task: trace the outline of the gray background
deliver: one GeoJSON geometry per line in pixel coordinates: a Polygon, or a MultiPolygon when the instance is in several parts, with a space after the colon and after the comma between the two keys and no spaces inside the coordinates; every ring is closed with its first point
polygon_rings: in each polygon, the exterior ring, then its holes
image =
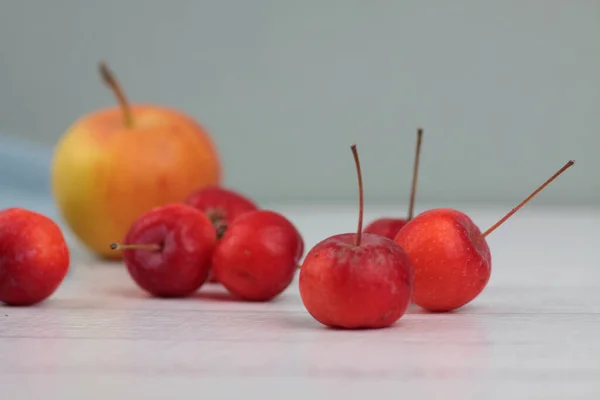
{"type": "MultiPolygon", "coordinates": [[[[418,200],[441,202],[474,201],[515,203],[571,158],[578,163],[536,202],[600,205],[600,1],[495,1],[221,0],[208,1],[104,0],[3,1],[0,5],[0,130],[38,145],[51,146],[78,116],[114,102],[110,93],[100,83],[96,69],[97,60],[105,59],[119,77],[131,100],[166,104],[187,111],[212,131],[226,166],[226,183],[264,201],[355,201],[356,191],[350,144],[357,141],[363,165],[367,201],[407,202],[416,126],[426,128],[418,200]]],[[[3,165],[4,177],[21,173],[3,165]]]]}

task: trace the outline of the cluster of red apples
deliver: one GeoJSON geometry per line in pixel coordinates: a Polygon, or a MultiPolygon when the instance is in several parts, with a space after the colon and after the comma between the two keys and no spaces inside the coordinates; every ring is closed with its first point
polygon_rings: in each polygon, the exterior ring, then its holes
{"type": "MultiPolygon", "coordinates": [[[[432,209],[413,216],[421,144],[423,133],[418,129],[408,218],[380,218],[363,228],[363,189],[361,168],[356,145],[351,146],[358,178],[359,205],[358,228],[356,232],[334,235],[316,244],[299,265],[304,252],[304,242],[301,234],[291,221],[275,211],[262,209],[253,201],[238,192],[221,187],[207,187],[192,193],[184,202],[157,207],[139,217],[130,228],[122,243],[109,244],[114,251],[122,251],[125,264],[134,282],[142,289],[156,297],[187,297],[210,281],[221,283],[234,297],[248,301],[268,301],[278,296],[290,285],[299,266],[299,289],[303,304],[312,317],[326,326],[349,329],[382,328],[392,325],[405,314],[411,302],[428,311],[447,312],[460,308],[474,300],[485,288],[491,276],[491,253],[486,240],[489,235],[575,162],[571,160],[518,205],[483,233],[466,213],[447,208],[432,209]]],[[[67,274],[69,263],[69,251],[60,228],[48,217],[22,208],[11,208],[0,211],[0,301],[10,305],[31,305],[45,300],[57,289],[67,274]]]]}
{"type": "MultiPolygon", "coordinates": [[[[193,193],[182,203],[175,203],[157,207],[143,214],[132,224],[122,243],[113,243],[109,246],[116,251],[122,251],[126,267],[134,282],[141,288],[153,296],[167,298],[185,297],[194,293],[208,281],[219,282],[235,297],[248,301],[269,301],[283,292],[292,282],[304,251],[304,242],[300,233],[290,220],[275,211],[260,209],[254,201],[235,191],[221,187],[204,187],[193,193]]],[[[33,305],[50,297],[60,285],[67,274],[70,262],[70,253],[60,227],[48,217],[36,212],[20,208],[10,208],[0,211],[0,302],[15,306],[33,305]]]]}
{"type": "Polygon", "coordinates": [[[422,135],[422,129],[418,129],[416,153],[408,218],[381,218],[374,221],[363,230],[363,189],[360,163],[355,144],[351,147],[357,171],[359,192],[359,212],[357,232],[334,235],[316,244],[307,254],[301,266],[299,281],[300,294],[307,311],[318,321],[328,327],[350,329],[383,328],[392,325],[405,314],[411,302],[430,312],[449,312],[464,306],[476,298],[487,285],[491,274],[491,253],[485,238],[502,224],[575,162],[571,160],[518,205],[483,233],[467,214],[451,208],[441,208],[425,211],[413,218],[413,212],[422,135]]]}
{"type": "Polygon", "coordinates": [[[201,189],[193,193],[182,203],[170,204],[152,209],[137,219],[131,227],[122,243],[111,243],[111,249],[122,251],[125,264],[131,276],[140,288],[157,297],[186,297],[196,292],[208,281],[219,282],[236,298],[249,301],[268,301],[277,296],[289,286],[293,279],[304,250],[304,242],[300,233],[290,220],[275,211],[262,209],[252,200],[238,192],[221,187],[214,186],[201,189]]]}

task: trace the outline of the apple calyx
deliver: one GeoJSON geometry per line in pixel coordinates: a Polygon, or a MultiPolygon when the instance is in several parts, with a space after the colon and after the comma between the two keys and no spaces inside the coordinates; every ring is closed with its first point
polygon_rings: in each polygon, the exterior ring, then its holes
{"type": "Polygon", "coordinates": [[[362,234],[364,203],[363,187],[361,167],[356,144],[353,144],[351,147],[355,163],[357,175],[358,184],[359,200],[359,208],[358,225],[355,246],[358,247],[361,245],[362,234]]]}
{"type": "Polygon", "coordinates": [[[217,240],[221,239],[224,235],[227,229],[227,224],[223,222],[221,222],[216,225],[215,225],[217,240]]]}
{"type": "Polygon", "coordinates": [[[104,62],[99,62],[99,72],[103,81],[108,88],[112,91],[116,98],[122,110],[123,114],[124,121],[124,125],[129,128],[133,127],[133,119],[130,106],[126,96],[115,76],[112,72],[104,62]]]}
{"type": "Polygon", "coordinates": [[[216,231],[217,239],[221,239],[227,229],[227,224],[225,221],[225,213],[218,209],[210,209],[205,212],[214,227],[216,231]]]}
{"type": "Polygon", "coordinates": [[[413,168],[413,173],[411,189],[410,194],[409,206],[407,218],[407,222],[413,218],[414,214],[414,208],[418,178],[418,174],[422,141],[423,132],[423,128],[417,128],[417,140],[415,152],[415,156],[413,168]]]}
{"type": "Polygon", "coordinates": [[[548,185],[553,181],[560,175],[569,168],[575,164],[575,160],[570,160],[561,168],[526,198],[520,203],[497,222],[489,228],[483,233],[481,235],[479,240],[483,240],[490,234],[500,226],[520,209],[539,193],[548,185]]]}
{"type": "Polygon", "coordinates": [[[120,250],[142,250],[157,251],[163,248],[158,244],[121,244],[117,242],[110,243],[110,249],[115,251],[120,250]]]}

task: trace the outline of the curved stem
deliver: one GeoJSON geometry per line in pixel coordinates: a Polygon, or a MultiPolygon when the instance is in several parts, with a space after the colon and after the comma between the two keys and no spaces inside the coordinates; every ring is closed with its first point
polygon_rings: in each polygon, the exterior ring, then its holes
{"type": "Polygon", "coordinates": [[[113,250],[145,250],[156,251],[161,249],[161,246],[157,244],[122,244],[115,242],[110,244],[110,248],[113,250]]]}
{"type": "Polygon", "coordinates": [[[416,196],[416,192],[418,179],[418,174],[420,159],[421,146],[422,142],[423,130],[424,129],[420,128],[417,131],[417,140],[413,170],[412,184],[411,187],[409,206],[407,221],[409,221],[413,218],[414,212],[414,205],[416,196]]]}
{"type": "Polygon", "coordinates": [[[363,193],[363,186],[361,168],[358,154],[357,149],[355,144],[351,146],[351,148],[353,154],[356,167],[357,176],[358,180],[359,202],[359,212],[357,234],[355,244],[356,246],[360,246],[361,242],[363,219],[364,202],[363,193]]]}
{"type": "Polygon", "coordinates": [[[133,125],[133,120],[130,106],[128,101],[122,89],[115,76],[104,62],[99,62],[99,71],[103,81],[113,92],[121,108],[123,113],[124,123],[126,127],[131,128],[133,125]]]}
{"type": "Polygon", "coordinates": [[[501,225],[540,192],[549,184],[565,171],[576,163],[572,160],[568,162],[552,176],[540,186],[524,200],[509,212],[502,218],[497,222],[485,231],[481,236],[481,238],[485,238],[487,236],[491,233],[501,225]]]}

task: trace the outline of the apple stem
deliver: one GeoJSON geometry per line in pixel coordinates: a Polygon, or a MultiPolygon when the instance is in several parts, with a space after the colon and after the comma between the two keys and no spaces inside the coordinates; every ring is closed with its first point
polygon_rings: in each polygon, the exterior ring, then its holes
{"type": "Polygon", "coordinates": [[[358,225],[355,246],[360,246],[362,237],[363,215],[364,205],[363,186],[361,168],[358,154],[357,149],[354,143],[351,148],[353,154],[356,167],[357,176],[358,180],[359,202],[359,208],[358,225]]]}
{"type": "Polygon", "coordinates": [[[552,176],[540,186],[524,200],[509,212],[502,218],[483,233],[481,237],[483,239],[491,233],[501,225],[527,203],[540,192],[549,184],[570,167],[576,163],[572,160],[568,162],[552,176]]]}
{"type": "Polygon", "coordinates": [[[407,221],[409,221],[413,218],[414,212],[414,206],[416,194],[420,156],[422,140],[423,132],[423,128],[418,128],[417,133],[417,140],[413,170],[412,184],[411,187],[409,206],[407,221]]]}
{"type": "Polygon", "coordinates": [[[133,125],[133,120],[130,106],[128,101],[122,89],[115,76],[104,62],[99,62],[99,71],[103,81],[113,92],[121,108],[123,113],[124,123],[126,127],[131,128],[133,125]]]}
{"type": "Polygon", "coordinates": [[[115,242],[110,244],[110,248],[113,250],[143,250],[156,251],[161,249],[161,246],[157,244],[122,244],[115,242]]]}

